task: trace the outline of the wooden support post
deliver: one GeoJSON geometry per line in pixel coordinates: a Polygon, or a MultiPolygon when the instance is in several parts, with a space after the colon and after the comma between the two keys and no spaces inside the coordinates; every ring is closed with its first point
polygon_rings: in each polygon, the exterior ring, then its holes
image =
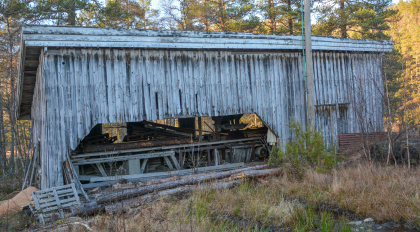
{"type": "MultiPolygon", "coordinates": [[[[307,79],[306,83],[308,92],[307,93],[308,98],[307,99],[309,122],[310,126],[314,129],[315,125],[315,111],[314,92],[313,69],[312,55],[311,34],[311,29],[310,6],[310,0],[304,0],[304,14],[305,36],[305,41],[306,69],[307,79]]],[[[304,125],[307,126],[309,125],[304,125]]]]}
{"type": "Polygon", "coordinates": [[[180,152],[180,150],[178,150],[179,158],[180,169],[183,169],[183,153],[180,152]]]}
{"type": "Polygon", "coordinates": [[[127,170],[129,175],[134,174],[139,174],[141,173],[140,160],[141,159],[136,159],[134,160],[129,160],[128,159],[127,164],[126,166],[128,170],[127,170]]]}
{"type": "MultiPolygon", "coordinates": [[[[181,165],[181,169],[183,169],[184,163],[186,159],[187,152],[184,152],[183,155],[183,162],[179,165],[181,165]]],[[[193,155],[193,154],[192,153],[192,155],[193,155]]]]}
{"type": "Polygon", "coordinates": [[[215,166],[218,166],[220,162],[218,153],[217,149],[214,149],[214,154],[215,166]]]}
{"type": "Polygon", "coordinates": [[[75,172],[79,177],[80,173],[80,166],[78,165],[74,165],[75,172]]]}
{"type": "Polygon", "coordinates": [[[229,163],[233,163],[233,148],[230,148],[229,157],[229,163]]]}
{"type": "Polygon", "coordinates": [[[250,161],[254,161],[255,159],[255,145],[253,145],[252,148],[251,152],[250,161]]]}
{"type": "Polygon", "coordinates": [[[199,136],[199,142],[203,141],[202,140],[202,117],[198,117],[198,122],[199,136]]]}
{"type": "Polygon", "coordinates": [[[209,149],[205,150],[207,151],[207,166],[211,166],[210,149],[209,151],[209,149]]]}

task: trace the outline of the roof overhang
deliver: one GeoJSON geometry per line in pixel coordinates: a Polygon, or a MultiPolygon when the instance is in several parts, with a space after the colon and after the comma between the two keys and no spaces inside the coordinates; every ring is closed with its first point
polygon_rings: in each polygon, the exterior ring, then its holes
{"type": "MultiPolygon", "coordinates": [[[[22,27],[21,40],[21,50],[19,68],[19,78],[18,99],[19,105],[17,115],[18,119],[29,119],[36,78],[36,73],[42,48],[47,47],[60,48],[64,47],[73,48],[128,48],[151,49],[180,50],[221,50],[244,51],[302,51],[302,36],[268,35],[245,33],[217,32],[185,31],[149,30],[137,29],[120,29],[52,26],[26,25],[22,27]]],[[[359,40],[320,36],[312,36],[312,49],[326,51],[357,52],[371,52],[375,53],[392,52],[393,46],[393,41],[359,40]]]]}

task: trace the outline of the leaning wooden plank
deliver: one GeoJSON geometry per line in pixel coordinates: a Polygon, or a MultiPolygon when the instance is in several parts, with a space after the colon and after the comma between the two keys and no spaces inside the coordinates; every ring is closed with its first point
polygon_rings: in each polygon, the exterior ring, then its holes
{"type": "Polygon", "coordinates": [[[181,170],[181,168],[176,158],[175,157],[174,153],[173,155],[170,156],[170,157],[174,164],[177,170],[178,169],[179,170],[180,168],[181,170]]]}
{"type": "Polygon", "coordinates": [[[164,159],[169,168],[169,169],[173,169],[173,167],[168,157],[167,156],[163,156],[164,159]]]}
{"type": "MultiPolygon", "coordinates": [[[[248,168],[248,170],[239,169],[223,172],[215,173],[211,173],[207,175],[201,177],[185,179],[156,185],[153,185],[136,189],[132,189],[114,192],[106,195],[101,196],[95,200],[99,203],[99,204],[112,201],[126,199],[135,196],[143,195],[154,191],[158,191],[184,185],[194,184],[202,182],[211,180],[224,178],[235,174],[254,169],[258,169],[261,167],[256,166],[248,168]]],[[[280,169],[271,169],[266,171],[270,172],[274,171],[276,172],[280,172],[280,169]]]]}
{"type": "MultiPolygon", "coordinates": [[[[170,174],[171,176],[175,176],[185,174],[191,174],[201,172],[208,172],[215,171],[223,169],[227,169],[236,168],[244,166],[244,163],[236,163],[234,164],[227,164],[215,166],[203,167],[192,169],[188,169],[175,171],[171,171],[170,174]]],[[[109,181],[121,179],[139,179],[149,177],[168,176],[169,174],[168,172],[153,172],[155,173],[137,174],[129,175],[125,175],[110,177],[96,177],[91,179],[91,182],[109,181]]]]}
{"type": "Polygon", "coordinates": [[[145,160],[144,158],[140,171],[140,173],[144,173],[144,171],[146,167],[147,161],[148,163],[148,158],[146,158],[145,160]]]}
{"type": "Polygon", "coordinates": [[[96,165],[101,175],[106,177],[107,175],[101,163],[96,163],[96,165]]]}
{"type": "Polygon", "coordinates": [[[85,199],[89,201],[89,198],[83,188],[78,178],[78,176],[75,171],[73,164],[70,160],[69,156],[67,154],[67,159],[65,161],[67,170],[72,172],[70,173],[74,174],[72,176],[72,183],[74,183],[76,187],[77,190],[80,191],[85,198],[85,199]]]}
{"type": "Polygon", "coordinates": [[[74,183],[70,184],[72,185],[72,188],[74,195],[75,198],[77,203],[80,204],[81,202],[80,201],[80,197],[79,199],[78,193],[76,189],[76,187],[74,183]]]}

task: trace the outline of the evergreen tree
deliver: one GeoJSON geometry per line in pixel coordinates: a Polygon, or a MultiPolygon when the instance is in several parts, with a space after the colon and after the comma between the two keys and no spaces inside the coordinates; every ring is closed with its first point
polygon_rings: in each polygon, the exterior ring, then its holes
{"type": "Polygon", "coordinates": [[[216,19],[213,30],[218,31],[226,32],[233,31],[237,32],[242,31],[247,31],[252,30],[255,25],[256,19],[252,14],[255,7],[252,0],[217,0],[216,15],[216,19]]]}
{"type": "Polygon", "coordinates": [[[339,0],[328,0],[321,3],[316,9],[319,17],[317,24],[314,28],[313,33],[320,35],[330,35],[345,38],[349,37],[354,38],[381,39],[388,39],[384,32],[389,28],[387,20],[395,14],[395,11],[389,8],[392,0],[373,0],[361,1],[339,0]]]}
{"type": "Polygon", "coordinates": [[[251,0],[186,0],[180,0],[178,1],[170,0],[161,1],[162,10],[164,15],[161,19],[166,28],[174,28],[180,30],[196,30],[233,32],[248,31],[253,31],[259,24],[259,18],[252,14],[255,6],[251,2],[251,0]]]}
{"type": "Polygon", "coordinates": [[[97,3],[86,0],[33,0],[33,6],[30,6],[31,10],[33,13],[32,17],[45,22],[48,20],[53,22],[56,25],[68,25],[72,26],[81,25],[78,21],[78,17],[77,13],[81,11],[89,11],[93,10],[91,7],[97,3]]]}
{"type": "Polygon", "coordinates": [[[420,20],[420,0],[413,0],[409,1],[401,1],[391,9],[399,12],[392,17],[389,24],[390,28],[386,33],[394,43],[394,51],[392,54],[385,56],[384,63],[386,63],[386,68],[388,83],[390,87],[390,95],[393,105],[393,109],[395,113],[394,117],[401,128],[404,121],[412,125],[420,125],[420,109],[419,105],[420,101],[420,20]],[[403,108],[403,101],[406,105],[407,111],[404,115],[403,108]]]}
{"type": "Polygon", "coordinates": [[[196,30],[203,30],[203,26],[200,22],[199,18],[203,11],[200,7],[200,2],[192,0],[161,0],[161,6],[162,14],[164,15],[161,19],[162,26],[168,29],[183,30],[195,31],[196,30]]]}
{"type": "Polygon", "coordinates": [[[129,29],[132,28],[136,28],[151,29],[155,28],[154,19],[158,13],[158,11],[151,8],[151,0],[140,0],[136,1],[130,0],[107,0],[104,6],[97,3],[92,3],[89,10],[84,10],[80,12],[79,20],[82,25],[102,27],[123,28],[129,29]]]}
{"type": "Polygon", "coordinates": [[[287,35],[300,34],[301,32],[301,4],[300,0],[262,0],[259,4],[259,8],[265,20],[267,29],[260,30],[264,33],[269,34],[289,34],[287,35]]]}

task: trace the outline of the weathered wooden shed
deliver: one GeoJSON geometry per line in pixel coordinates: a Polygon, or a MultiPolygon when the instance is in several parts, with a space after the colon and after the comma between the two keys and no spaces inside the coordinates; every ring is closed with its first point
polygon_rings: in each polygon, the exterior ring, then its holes
{"type": "MultiPolygon", "coordinates": [[[[302,36],[263,35],[246,33],[135,30],[94,28],[41,26],[24,26],[22,30],[18,98],[19,104],[18,119],[31,119],[33,123],[33,146],[40,159],[41,188],[47,188],[63,184],[63,162],[69,154],[97,123],[134,122],[171,118],[234,115],[256,112],[282,143],[292,138],[287,126],[291,118],[295,117],[304,125],[304,100],[302,42],[302,36]]],[[[312,36],[316,116],[316,128],[322,130],[327,141],[336,141],[340,133],[360,133],[360,116],[368,120],[368,130],[372,132],[384,131],[383,112],[382,54],[393,50],[393,43],[389,41],[360,40],[312,36]]]]}

